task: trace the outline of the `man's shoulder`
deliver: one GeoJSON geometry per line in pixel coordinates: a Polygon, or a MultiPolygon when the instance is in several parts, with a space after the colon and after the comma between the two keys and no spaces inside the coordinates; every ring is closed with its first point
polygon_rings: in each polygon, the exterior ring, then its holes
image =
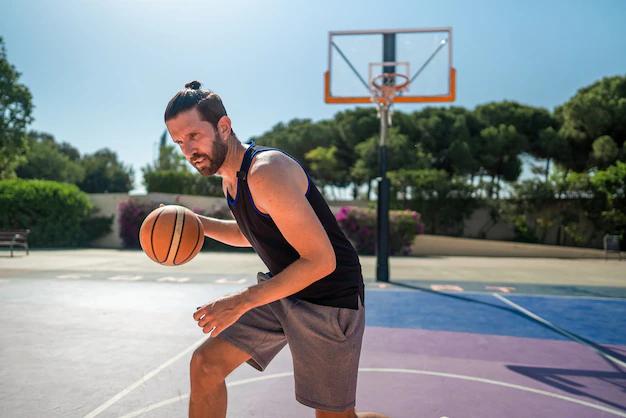
{"type": "Polygon", "coordinates": [[[298,162],[280,150],[271,149],[256,154],[252,160],[250,166],[248,173],[248,182],[254,185],[259,185],[266,182],[276,184],[281,184],[285,181],[294,180],[300,183],[306,182],[306,175],[303,169],[298,162]]]}
{"type": "Polygon", "coordinates": [[[263,177],[267,176],[272,177],[279,177],[296,173],[301,167],[296,161],[286,154],[279,150],[271,149],[256,154],[252,159],[248,173],[248,177],[251,179],[257,177],[263,177]]]}

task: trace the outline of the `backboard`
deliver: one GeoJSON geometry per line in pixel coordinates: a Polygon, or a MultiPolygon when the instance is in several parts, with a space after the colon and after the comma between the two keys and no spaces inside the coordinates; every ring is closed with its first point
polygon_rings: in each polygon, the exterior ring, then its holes
{"type": "Polygon", "coordinates": [[[402,29],[355,31],[329,31],[328,56],[328,68],[324,76],[325,102],[342,104],[363,103],[371,103],[381,99],[375,95],[376,91],[372,83],[379,85],[405,85],[393,98],[394,103],[450,102],[455,100],[455,71],[452,61],[452,28],[431,28],[429,29],[402,29]]]}

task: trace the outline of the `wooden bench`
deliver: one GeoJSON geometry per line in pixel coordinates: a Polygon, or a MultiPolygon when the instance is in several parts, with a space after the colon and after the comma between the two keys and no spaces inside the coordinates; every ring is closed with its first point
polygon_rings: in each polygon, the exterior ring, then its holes
{"type": "Polygon", "coordinates": [[[27,239],[30,229],[20,230],[15,230],[0,230],[0,246],[10,246],[11,257],[13,257],[13,248],[16,246],[20,246],[25,248],[27,256],[29,253],[29,249],[27,239]]]}

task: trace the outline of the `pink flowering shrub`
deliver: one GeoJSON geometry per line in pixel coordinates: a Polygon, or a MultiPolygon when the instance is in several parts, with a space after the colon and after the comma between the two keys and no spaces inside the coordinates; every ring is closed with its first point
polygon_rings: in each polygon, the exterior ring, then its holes
{"type": "MultiPolygon", "coordinates": [[[[336,218],[340,226],[345,234],[355,247],[359,254],[370,255],[375,254],[376,250],[377,216],[376,210],[348,206],[344,206],[336,213],[336,218]]],[[[390,255],[406,255],[410,254],[411,243],[416,235],[424,233],[424,226],[420,221],[420,214],[414,211],[408,210],[391,210],[389,216],[389,225],[390,255]]]]}
{"type": "Polygon", "coordinates": [[[140,248],[139,239],[139,233],[140,227],[143,221],[148,215],[151,212],[159,206],[159,204],[154,202],[148,203],[141,203],[131,200],[129,200],[119,203],[117,212],[118,214],[119,234],[125,248],[140,248]]]}

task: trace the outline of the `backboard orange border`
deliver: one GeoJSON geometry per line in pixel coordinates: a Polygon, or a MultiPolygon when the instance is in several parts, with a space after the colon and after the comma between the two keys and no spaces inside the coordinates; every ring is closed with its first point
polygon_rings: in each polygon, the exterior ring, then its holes
{"type": "MultiPolygon", "coordinates": [[[[393,100],[394,103],[437,103],[452,102],[456,100],[456,70],[451,64],[449,72],[449,89],[448,94],[427,96],[396,96],[393,100]]],[[[367,104],[372,103],[374,99],[367,97],[334,96],[331,94],[330,81],[330,71],[327,69],[324,74],[324,102],[330,104],[367,104]]],[[[444,31],[449,33],[450,42],[452,39],[452,28],[429,28],[427,29],[409,29],[387,30],[346,31],[334,31],[329,33],[329,40],[333,35],[342,34],[389,33],[418,32],[427,32],[444,31]]]]}

